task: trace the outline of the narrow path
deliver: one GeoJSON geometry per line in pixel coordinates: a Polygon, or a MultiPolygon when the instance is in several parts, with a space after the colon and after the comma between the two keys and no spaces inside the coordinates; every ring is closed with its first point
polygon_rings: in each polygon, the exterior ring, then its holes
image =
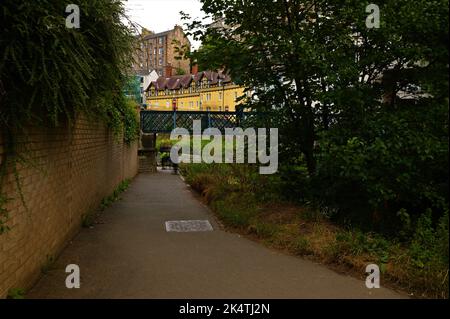
{"type": "Polygon", "coordinates": [[[237,235],[220,230],[209,210],[193,196],[189,188],[176,175],[160,172],[156,174],[139,174],[121,200],[115,203],[102,214],[102,223],[91,229],[83,229],[67,247],[50,270],[28,294],[27,298],[400,298],[405,297],[387,289],[366,289],[364,281],[338,274],[316,263],[280,253],[237,235]],[[166,232],[165,222],[174,220],[209,220],[215,230],[206,232],[166,232]],[[67,289],[65,285],[65,267],[69,264],[78,264],[81,272],[81,289],[67,289]]]}

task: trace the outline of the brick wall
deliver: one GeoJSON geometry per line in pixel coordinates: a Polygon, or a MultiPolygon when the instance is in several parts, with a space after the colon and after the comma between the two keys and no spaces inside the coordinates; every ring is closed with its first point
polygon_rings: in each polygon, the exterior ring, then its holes
{"type": "MultiPolygon", "coordinates": [[[[0,298],[5,297],[10,288],[30,288],[39,277],[42,269],[50,257],[56,257],[68,241],[77,233],[81,225],[82,215],[98,207],[102,198],[108,196],[123,179],[134,177],[138,169],[137,145],[126,146],[121,139],[117,138],[101,124],[91,122],[81,117],[71,128],[69,126],[53,129],[29,128],[27,142],[20,144],[20,149],[25,149],[34,167],[27,165],[19,165],[19,170],[23,196],[28,209],[21,202],[14,179],[14,174],[8,173],[4,180],[3,191],[13,198],[6,206],[10,213],[9,225],[12,229],[8,232],[0,235],[0,298]]],[[[4,146],[0,135],[0,163],[4,158],[4,146]]]]}

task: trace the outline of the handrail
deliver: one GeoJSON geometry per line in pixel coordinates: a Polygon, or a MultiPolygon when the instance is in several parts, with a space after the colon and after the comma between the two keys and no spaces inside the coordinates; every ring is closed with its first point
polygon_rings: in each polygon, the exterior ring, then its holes
{"type": "Polygon", "coordinates": [[[188,129],[192,129],[192,120],[202,120],[202,128],[210,128],[215,127],[219,129],[223,129],[226,127],[236,127],[239,123],[243,113],[238,111],[237,112],[194,111],[189,111],[169,110],[165,111],[143,110],[140,112],[141,128],[142,132],[147,133],[167,133],[178,127],[183,127],[188,129]]]}

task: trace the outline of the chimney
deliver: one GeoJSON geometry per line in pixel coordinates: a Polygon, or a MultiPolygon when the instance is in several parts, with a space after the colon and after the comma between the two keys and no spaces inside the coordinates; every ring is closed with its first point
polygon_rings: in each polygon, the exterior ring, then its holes
{"type": "Polygon", "coordinates": [[[167,78],[170,77],[172,77],[173,73],[172,75],[173,71],[173,67],[171,65],[167,65],[166,67],[165,65],[165,74],[167,78]]]}
{"type": "Polygon", "coordinates": [[[198,73],[198,64],[194,64],[193,66],[192,64],[191,73],[195,75],[196,74],[198,73]]]}

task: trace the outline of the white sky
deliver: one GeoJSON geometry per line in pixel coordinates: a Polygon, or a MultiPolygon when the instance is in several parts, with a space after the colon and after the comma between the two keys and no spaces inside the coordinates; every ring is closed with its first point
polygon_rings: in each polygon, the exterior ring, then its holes
{"type": "MultiPolygon", "coordinates": [[[[157,33],[173,29],[176,23],[184,28],[184,23],[179,12],[182,11],[188,14],[193,18],[200,18],[204,16],[204,14],[201,10],[201,4],[199,0],[122,0],[125,4],[126,11],[131,20],[139,24],[144,27],[157,33]]],[[[193,41],[191,37],[190,40],[194,48],[198,48],[201,43],[193,41]]]]}

